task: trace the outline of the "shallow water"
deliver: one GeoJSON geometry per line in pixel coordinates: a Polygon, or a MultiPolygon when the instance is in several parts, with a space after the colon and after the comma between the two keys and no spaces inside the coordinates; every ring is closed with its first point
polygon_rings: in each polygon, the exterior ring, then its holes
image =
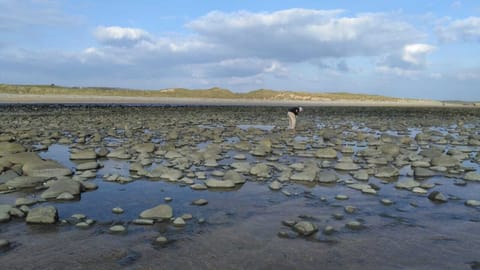
{"type": "MultiPolygon", "coordinates": [[[[69,220],[72,214],[82,213],[95,220],[96,224],[87,229],[79,229],[70,223],[50,225],[28,225],[20,218],[0,225],[0,237],[11,242],[11,247],[0,251],[0,264],[10,269],[306,269],[473,269],[480,258],[480,208],[463,205],[467,199],[480,200],[480,182],[469,182],[464,186],[455,185],[454,180],[461,179],[462,175],[440,174],[420,182],[435,184],[431,190],[439,191],[449,198],[447,203],[434,203],[424,195],[394,188],[394,184],[408,177],[412,170],[409,165],[400,168],[400,176],[388,180],[370,176],[368,183],[378,188],[376,196],[365,194],[346,185],[353,178],[347,173],[324,167],[322,171],[334,171],[341,179],[335,184],[326,185],[285,182],[282,189],[291,195],[269,190],[268,184],[280,176],[280,171],[273,169],[271,177],[260,179],[245,173],[248,182],[234,189],[195,191],[185,184],[141,177],[130,183],[122,184],[104,181],[102,177],[107,174],[129,175],[130,160],[98,159],[103,165],[92,180],[99,189],[82,193],[79,199],[71,201],[48,201],[38,205],[54,205],[58,210],[60,220],[69,220]],[[193,217],[184,228],[176,228],[168,222],[159,222],[152,226],[133,225],[132,221],[144,210],[165,202],[164,197],[170,197],[175,217],[189,212],[193,217]],[[299,236],[281,223],[285,220],[307,220],[319,226],[319,232],[307,237],[299,236]],[[121,224],[127,226],[127,233],[118,235],[108,233],[110,225],[121,224]],[[349,230],[344,224],[353,220],[361,221],[362,229],[349,230]],[[206,206],[195,206],[190,203],[200,197],[209,200],[206,206]],[[155,244],[154,239],[160,235],[166,236],[170,241],[164,245],[155,244]],[[329,236],[321,231],[328,225],[335,227],[335,232],[329,236]],[[344,206],[354,206],[357,210],[351,214],[344,212],[344,206]],[[123,214],[111,213],[115,206],[126,210],[123,214]],[[384,205],[379,201],[384,198],[392,200],[394,205],[384,205]],[[334,199],[340,194],[349,196],[348,200],[334,199]],[[281,230],[290,236],[285,239],[277,235],[281,230]],[[335,219],[334,214],[342,214],[343,219],[335,219]]],[[[478,134],[480,111],[469,109],[373,108],[308,108],[299,117],[297,130],[294,134],[284,129],[289,124],[281,107],[127,107],[63,106],[42,107],[28,106],[20,107],[1,107],[2,133],[12,130],[34,131],[39,138],[56,131],[69,136],[73,140],[71,144],[61,144],[56,137],[47,150],[38,152],[42,158],[55,160],[73,170],[79,162],[68,159],[72,148],[91,147],[90,142],[77,143],[78,137],[98,132],[105,135],[100,144],[111,149],[121,145],[128,146],[147,141],[169,148],[187,152],[202,151],[212,143],[223,145],[222,157],[215,168],[194,165],[186,171],[204,172],[208,179],[214,170],[227,170],[237,154],[244,154],[247,162],[266,163],[273,157],[282,165],[323,161],[309,155],[325,144],[350,145],[355,153],[338,153],[338,157],[349,156],[356,157],[357,153],[385,135],[414,137],[428,129],[453,138],[446,144],[438,145],[431,141],[425,147],[414,141],[401,149],[414,148],[417,153],[423,148],[437,146],[445,150],[453,148],[468,151],[471,157],[461,163],[480,172],[476,158],[478,147],[466,144],[467,136],[478,134]],[[248,151],[234,148],[240,140],[255,146],[263,138],[271,138],[277,151],[264,157],[254,156],[248,151]],[[341,141],[322,140],[323,128],[337,130],[346,137],[336,136],[341,141]],[[374,138],[369,141],[347,137],[359,131],[374,138]],[[305,149],[294,149],[295,142],[304,145],[305,149]],[[174,130],[179,137],[168,138],[174,130]],[[458,127],[459,121],[463,121],[463,129],[458,127]]],[[[41,195],[41,191],[23,190],[0,195],[0,204],[13,204],[16,198],[41,195]]],[[[21,131],[17,135],[24,145],[37,145],[37,136],[22,136],[21,131]]],[[[167,161],[158,155],[149,169],[167,161]]],[[[196,183],[201,183],[202,179],[193,178],[196,183]]]]}

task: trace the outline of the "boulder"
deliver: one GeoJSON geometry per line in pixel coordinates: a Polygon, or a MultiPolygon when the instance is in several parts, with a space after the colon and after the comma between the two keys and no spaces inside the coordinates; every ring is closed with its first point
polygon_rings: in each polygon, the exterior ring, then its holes
{"type": "Polygon", "coordinates": [[[43,207],[38,207],[30,209],[30,210],[27,215],[26,220],[27,223],[42,224],[51,224],[55,223],[58,219],[58,213],[56,208],[52,206],[47,206],[43,207]]]}
{"type": "Polygon", "coordinates": [[[94,149],[87,149],[89,150],[84,150],[73,152],[71,153],[70,158],[72,160],[90,160],[95,159],[97,158],[97,154],[94,149]]]}
{"type": "Polygon", "coordinates": [[[5,185],[11,188],[21,189],[22,188],[30,188],[42,185],[46,180],[48,178],[44,177],[24,176],[19,176],[5,182],[5,185]]]}
{"type": "Polygon", "coordinates": [[[308,236],[318,231],[318,227],[314,224],[310,222],[306,221],[300,221],[293,226],[293,230],[300,234],[300,235],[307,236],[308,236]]]}
{"type": "Polygon", "coordinates": [[[431,162],[433,166],[441,166],[449,168],[450,167],[460,166],[460,161],[457,159],[453,157],[446,155],[440,155],[442,156],[434,157],[431,162]]]}
{"type": "Polygon", "coordinates": [[[162,219],[169,219],[174,216],[173,215],[173,211],[172,207],[166,204],[161,204],[157,206],[156,207],[145,210],[140,214],[140,218],[145,219],[155,219],[153,220],[162,219]]]}
{"type": "Polygon", "coordinates": [[[59,177],[71,175],[72,171],[68,168],[67,168],[56,161],[52,160],[42,160],[37,162],[29,162],[23,165],[22,169],[25,175],[39,177],[59,177]]]}
{"type": "Polygon", "coordinates": [[[222,180],[210,179],[206,181],[205,180],[205,185],[210,188],[231,188],[235,187],[235,183],[233,181],[229,180],[222,180]]]}
{"type": "Polygon", "coordinates": [[[18,143],[2,142],[0,142],[0,156],[4,156],[12,154],[26,151],[26,148],[22,145],[18,143]]]}
{"type": "MultiPolygon", "coordinates": [[[[47,190],[46,190],[41,194],[41,198],[45,199],[49,199],[56,198],[61,195],[65,193],[71,194],[71,195],[75,196],[80,194],[81,190],[81,184],[77,181],[76,181],[69,179],[64,179],[55,181],[51,184],[47,190]]],[[[64,199],[72,198],[67,195],[69,197],[60,197],[64,199]]]]}

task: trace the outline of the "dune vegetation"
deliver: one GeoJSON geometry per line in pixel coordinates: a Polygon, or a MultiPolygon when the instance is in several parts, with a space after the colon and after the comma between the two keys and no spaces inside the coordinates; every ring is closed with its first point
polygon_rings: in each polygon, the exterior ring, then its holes
{"type": "Polygon", "coordinates": [[[175,88],[156,90],[145,90],[99,87],[66,87],[54,85],[22,85],[0,84],[0,94],[25,95],[74,95],[97,96],[134,97],[161,97],[184,98],[206,98],[229,99],[250,99],[273,100],[289,100],[312,101],[330,101],[341,100],[399,102],[406,101],[410,99],[405,99],[389,97],[378,95],[356,94],[341,92],[310,93],[306,92],[280,91],[265,89],[260,89],[244,93],[235,93],[230,90],[216,87],[208,89],[195,89],[175,88]]]}

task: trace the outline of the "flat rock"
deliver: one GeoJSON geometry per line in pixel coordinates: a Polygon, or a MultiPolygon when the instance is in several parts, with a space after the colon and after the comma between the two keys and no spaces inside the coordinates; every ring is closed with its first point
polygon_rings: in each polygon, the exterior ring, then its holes
{"type": "Polygon", "coordinates": [[[74,196],[80,194],[81,188],[80,182],[72,180],[66,179],[64,180],[57,180],[53,182],[52,183],[41,195],[41,198],[46,199],[56,198],[63,193],[68,193],[74,196]]]}
{"type": "Polygon", "coordinates": [[[358,170],[360,167],[356,164],[352,162],[337,162],[334,167],[336,170],[351,171],[358,170]]]}
{"type": "Polygon", "coordinates": [[[205,199],[198,199],[192,202],[193,205],[202,206],[208,204],[208,201],[205,199]]]}
{"type": "Polygon", "coordinates": [[[93,160],[97,158],[97,154],[94,149],[87,149],[89,150],[84,150],[72,152],[70,156],[70,159],[73,160],[93,160]]]}
{"type": "Polygon", "coordinates": [[[464,175],[463,179],[469,181],[480,181],[480,174],[477,173],[472,171],[473,172],[468,172],[464,175]]]}
{"type": "Polygon", "coordinates": [[[6,182],[5,185],[11,188],[15,188],[19,189],[24,188],[30,188],[42,185],[44,181],[45,183],[46,177],[23,176],[18,176],[6,182]]]}
{"type": "Polygon", "coordinates": [[[411,178],[407,178],[399,181],[395,184],[395,187],[401,189],[406,189],[410,190],[421,185],[420,183],[411,178]]]}
{"type": "Polygon", "coordinates": [[[235,187],[235,183],[233,181],[229,180],[223,180],[209,179],[205,181],[205,185],[209,188],[231,188],[235,187]]]}
{"type": "Polygon", "coordinates": [[[295,173],[290,176],[290,180],[297,181],[306,181],[311,182],[315,181],[318,169],[316,168],[312,168],[308,167],[304,169],[304,171],[297,173],[295,173]]]}
{"type": "Polygon", "coordinates": [[[20,152],[25,152],[26,150],[26,148],[22,145],[18,143],[2,142],[0,142],[0,156],[3,156],[20,152]]]}
{"type": "Polygon", "coordinates": [[[475,207],[480,206],[480,201],[476,200],[468,200],[464,203],[466,204],[464,205],[471,206],[475,207]]]}
{"type": "Polygon", "coordinates": [[[233,170],[230,170],[224,173],[223,177],[224,180],[229,180],[236,184],[242,184],[246,182],[245,177],[239,173],[233,170]]]}
{"type": "Polygon", "coordinates": [[[267,178],[271,176],[271,167],[265,164],[261,163],[253,166],[250,170],[250,174],[259,177],[263,178],[267,178]]]}
{"type": "Polygon", "coordinates": [[[368,181],[369,179],[369,175],[367,170],[361,170],[354,172],[352,175],[353,178],[360,181],[368,181]]]}
{"type": "Polygon", "coordinates": [[[141,144],[138,144],[134,146],[133,147],[134,150],[139,153],[153,153],[155,150],[155,145],[152,143],[145,143],[141,144]]]}
{"type": "Polygon", "coordinates": [[[330,172],[326,171],[328,172],[319,172],[318,175],[317,181],[321,183],[336,183],[339,178],[334,172],[330,172]]]}
{"type": "Polygon", "coordinates": [[[426,178],[431,177],[437,175],[437,173],[429,169],[421,167],[416,167],[414,170],[414,176],[417,178],[426,178]]]}
{"type": "Polygon", "coordinates": [[[23,165],[22,169],[25,175],[29,176],[40,177],[59,177],[71,175],[72,171],[68,168],[53,160],[43,160],[36,162],[29,162],[23,165]]]}
{"type": "Polygon", "coordinates": [[[12,206],[5,204],[0,204],[0,222],[6,222],[10,220],[10,211],[12,208],[12,206]]]}
{"type": "Polygon", "coordinates": [[[140,218],[147,219],[170,219],[173,215],[173,211],[172,207],[166,204],[161,204],[157,206],[156,207],[145,210],[140,214],[140,218]]]}
{"type": "Polygon", "coordinates": [[[453,157],[446,155],[440,155],[442,156],[434,157],[431,162],[433,166],[441,166],[449,168],[452,167],[458,166],[460,165],[460,161],[457,159],[453,157]]]}
{"type": "Polygon", "coordinates": [[[132,221],[133,224],[140,225],[153,225],[155,221],[156,220],[150,219],[143,219],[139,218],[141,219],[136,219],[132,221]]]}
{"type": "Polygon", "coordinates": [[[58,213],[56,208],[52,206],[47,206],[43,207],[38,207],[30,209],[30,210],[27,215],[26,220],[27,223],[42,224],[51,224],[55,223],[58,219],[58,213]]]}
{"type": "Polygon", "coordinates": [[[109,228],[110,232],[115,233],[122,233],[126,231],[126,228],[122,225],[115,225],[109,228]]]}
{"type": "Polygon", "coordinates": [[[337,158],[337,152],[335,149],[331,148],[323,148],[325,149],[320,149],[316,151],[315,156],[318,158],[324,158],[333,159],[337,158]]]}
{"type": "Polygon", "coordinates": [[[245,161],[240,161],[238,162],[234,162],[231,164],[230,165],[236,172],[243,173],[249,173],[251,168],[251,166],[249,162],[245,161]]]}
{"type": "Polygon", "coordinates": [[[99,168],[99,164],[95,161],[90,161],[92,162],[85,162],[81,163],[76,166],[76,170],[81,170],[79,171],[88,170],[97,170],[95,169],[99,168]]]}
{"type": "Polygon", "coordinates": [[[383,167],[377,168],[375,175],[375,177],[382,178],[389,178],[399,176],[399,170],[397,169],[398,168],[386,166],[388,167],[383,167]]]}

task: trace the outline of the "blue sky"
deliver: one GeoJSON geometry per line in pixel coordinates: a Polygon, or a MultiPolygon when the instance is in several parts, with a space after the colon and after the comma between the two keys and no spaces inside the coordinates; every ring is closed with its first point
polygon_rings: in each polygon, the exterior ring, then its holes
{"type": "Polygon", "coordinates": [[[71,86],[101,86],[144,89],[159,89],[182,87],[197,89],[218,86],[237,92],[244,92],[262,88],[314,92],[343,92],[377,94],[388,96],[448,100],[480,101],[480,2],[471,0],[401,1],[281,1],[277,0],[255,1],[169,1],[17,0],[0,0],[0,83],[29,84],[52,84],[71,86]]]}

